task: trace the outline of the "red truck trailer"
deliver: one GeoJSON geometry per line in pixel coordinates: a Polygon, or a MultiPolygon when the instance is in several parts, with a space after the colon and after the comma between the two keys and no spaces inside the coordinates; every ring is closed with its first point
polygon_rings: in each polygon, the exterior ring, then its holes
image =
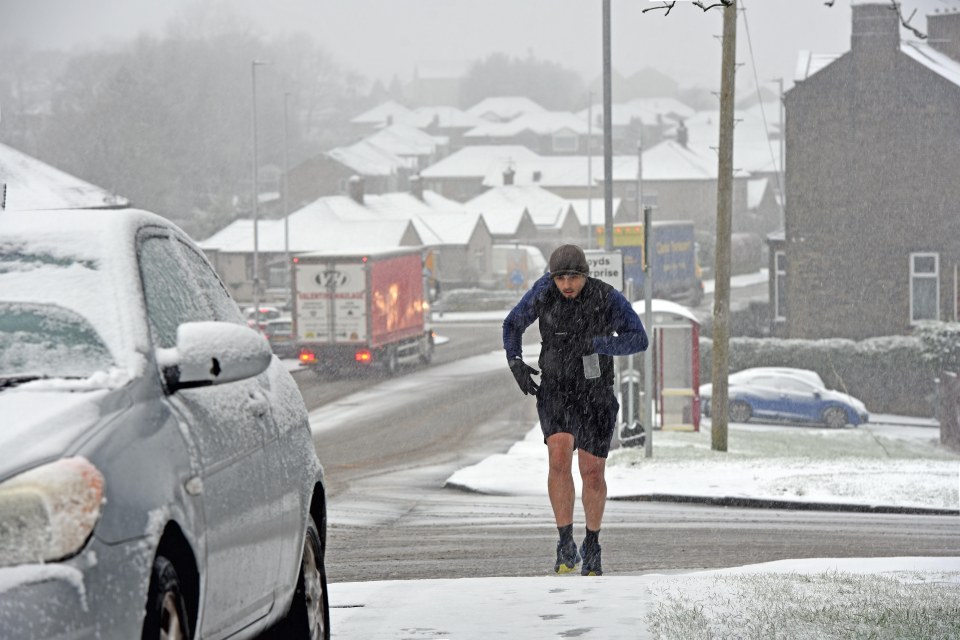
{"type": "Polygon", "coordinates": [[[293,327],[301,364],[333,370],[352,365],[381,367],[392,373],[402,364],[415,362],[430,363],[435,345],[426,321],[428,309],[425,297],[422,250],[417,248],[374,252],[320,252],[301,254],[294,258],[293,279],[294,290],[293,327]]]}

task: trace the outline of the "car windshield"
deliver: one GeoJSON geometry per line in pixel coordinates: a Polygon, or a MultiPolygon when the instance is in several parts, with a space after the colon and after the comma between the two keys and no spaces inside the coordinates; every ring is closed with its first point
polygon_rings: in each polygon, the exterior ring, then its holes
{"type": "Polygon", "coordinates": [[[109,350],[91,324],[77,313],[56,305],[0,301],[0,385],[6,386],[41,378],[87,378],[95,373],[115,366],[109,350]]]}

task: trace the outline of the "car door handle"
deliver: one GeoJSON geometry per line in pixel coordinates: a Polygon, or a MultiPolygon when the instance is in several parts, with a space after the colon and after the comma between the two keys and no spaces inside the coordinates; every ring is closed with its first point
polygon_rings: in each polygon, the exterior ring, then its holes
{"type": "Polygon", "coordinates": [[[257,418],[262,418],[267,414],[269,406],[266,398],[259,394],[251,394],[247,401],[247,409],[251,414],[257,418]]]}

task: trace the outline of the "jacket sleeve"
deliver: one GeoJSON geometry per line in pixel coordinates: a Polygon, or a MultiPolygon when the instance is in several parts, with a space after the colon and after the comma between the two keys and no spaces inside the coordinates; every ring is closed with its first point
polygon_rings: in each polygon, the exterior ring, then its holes
{"type": "Polygon", "coordinates": [[[537,318],[535,303],[536,297],[543,291],[544,287],[551,284],[550,275],[544,275],[535,282],[508,314],[503,323],[503,345],[508,361],[513,359],[522,357],[522,337],[524,332],[537,318]]]}
{"type": "Polygon", "coordinates": [[[641,320],[627,299],[618,291],[613,288],[608,296],[607,303],[607,311],[610,315],[611,326],[617,335],[594,337],[594,344],[596,351],[605,355],[618,356],[645,351],[648,347],[648,337],[641,320]]]}

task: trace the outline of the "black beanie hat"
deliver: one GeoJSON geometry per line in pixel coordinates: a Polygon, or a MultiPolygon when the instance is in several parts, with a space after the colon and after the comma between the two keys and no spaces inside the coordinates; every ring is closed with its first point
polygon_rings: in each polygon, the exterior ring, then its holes
{"type": "Polygon", "coordinates": [[[584,252],[580,247],[570,244],[559,246],[551,255],[549,261],[549,268],[551,275],[555,276],[572,273],[584,275],[589,275],[589,267],[584,252]]]}

